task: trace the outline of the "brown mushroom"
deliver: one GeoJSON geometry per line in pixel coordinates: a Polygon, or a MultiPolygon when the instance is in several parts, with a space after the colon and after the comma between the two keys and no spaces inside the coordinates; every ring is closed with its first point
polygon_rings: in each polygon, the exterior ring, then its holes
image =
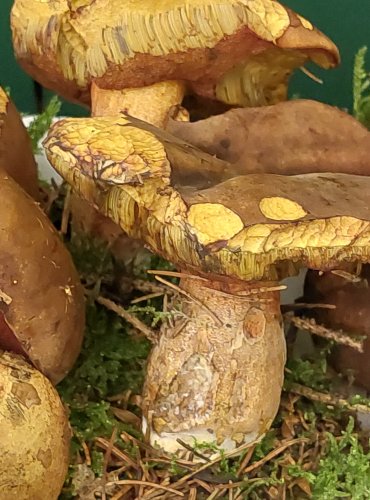
{"type": "Polygon", "coordinates": [[[0,498],[8,500],[57,500],[61,492],[68,468],[69,462],[69,450],[71,434],[66,413],[57,392],[47,378],[28,364],[19,356],[0,351],[0,378],[1,382],[0,395],[0,426],[1,430],[0,449],[0,498]]]}
{"type": "Polygon", "coordinates": [[[170,107],[181,103],[184,93],[189,92],[232,105],[243,106],[271,104],[286,99],[286,87],[292,71],[310,60],[327,69],[338,64],[339,58],[337,47],[308,21],[274,0],[190,0],[139,1],[121,0],[61,0],[57,2],[49,0],[15,0],[11,15],[14,50],[19,63],[33,78],[70,100],[92,105],[94,115],[114,110],[110,95],[116,90],[121,92],[113,100],[116,106],[115,113],[122,111],[159,125],[165,123],[170,107]],[[110,91],[108,97],[103,89],[110,91]]]}
{"type": "Polygon", "coordinates": [[[252,441],[266,432],[278,410],[285,358],[285,344],[279,304],[279,280],[296,273],[300,267],[328,270],[347,261],[370,261],[370,178],[343,174],[310,174],[291,177],[266,174],[233,175],[231,166],[204,153],[139,120],[126,117],[116,118],[65,119],[52,127],[45,143],[48,158],[60,174],[88,201],[122,227],[127,234],[143,240],[155,252],[173,262],[182,272],[179,295],[173,303],[173,323],[165,323],[149,360],[143,399],[144,424],[152,442],[157,442],[168,451],[180,449],[179,438],[191,442],[194,437],[201,441],[216,442],[224,449],[231,449],[242,443],[252,441]]]}
{"type": "Polygon", "coordinates": [[[84,293],[71,258],[52,224],[40,208],[4,171],[0,169],[0,192],[1,206],[0,231],[0,348],[22,354],[30,360],[34,366],[56,383],[60,381],[72,367],[80,351],[84,329],[84,293]]]}
{"type": "Polygon", "coordinates": [[[317,322],[333,330],[342,331],[354,337],[364,337],[362,352],[343,345],[337,345],[333,347],[329,360],[338,372],[353,378],[356,383],[370,391],[370,291],[369,287],[370,271],[370,266],[364,265],[360,275],[353,274],[354,270],[350,268],[343,273],[341,269],[337,274],[327,273],[321,275],[311,270],[307,275],[304,290],[304,300],[308,302],[321,302],[334,305],[335,309],[319,309],[310,311],[310,316],[314,317],[317,322]]]}
{"type": "Polygon", "coordinates": [[[353,117],[337,108],[311,100],[292,100],[265,107],[230,110],[221,115],[190,123],[171,120],[167,126],[168,131],[208,153],[231,163],[235,171],[241,174],[250,173],[273,173],[287,175],[315,172],[338,172],[365,175],[370,175],[370,132],[353,117]]]}
{"type": "Polygon", "coordinates": [[[3,89],[0,86],[0,169],[5,169],[21,187],[26,191],[35,199],[39,199],[37,167],[32,150],[31,142],[20,116],[15,107],[3,89]]]}

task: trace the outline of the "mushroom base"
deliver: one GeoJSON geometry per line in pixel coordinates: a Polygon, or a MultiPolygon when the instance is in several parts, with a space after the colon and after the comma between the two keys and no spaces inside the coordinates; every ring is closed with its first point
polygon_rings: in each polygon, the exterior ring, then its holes
{"type": "Polygon", "coordinates": [[[154,348],[149,359],[143,398],[144,431],[149,437],[151,443],[156,444],[168,452],[176,452],[184,449],[178,441],[179,439],[193,446],[195,438],[198,442],[216,443],[221,449],[230,450],[259,438],[268,430],[278,410],[280,399],[286,355],[286,349],[280,310],[279,292],[274,283],[254,285],[185,278],[180,285],[184,292],[173,303],[174,318],[163,325],[159,342],[154,348]]]}

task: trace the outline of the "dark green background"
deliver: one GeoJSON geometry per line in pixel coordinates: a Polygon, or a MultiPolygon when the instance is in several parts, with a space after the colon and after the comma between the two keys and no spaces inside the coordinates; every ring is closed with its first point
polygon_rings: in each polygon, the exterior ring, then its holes
{"type": "MultiPolygon", "coordinates": [[[[298,93],[302,97],[312,98],[342,107],[352,109],[352,71],[354,54],[362,45],[369,45],[370,52],[370,0],[286,0],[284,3],[306,17],[335,41],[340,49],[342,57],[342,64],[340,68],[327,72],[321,72],[315,68],[314,73],[324,79],[324,85],[320,85],[312,81],[304,75],[299,73],[293,78],[291,86],[291,93],[298,93]]],[[[9,25],[9,12],[13,0],[0,0],[0,81],[2,85],[10,87],[12,96],[21,111],[31,113],[35,111],[32,81],[23,73],[13,58],[9,25]]],[[[71,105],[63,105],[62,113],[73,114],[79,113],[79,108],[71,105]]]]}

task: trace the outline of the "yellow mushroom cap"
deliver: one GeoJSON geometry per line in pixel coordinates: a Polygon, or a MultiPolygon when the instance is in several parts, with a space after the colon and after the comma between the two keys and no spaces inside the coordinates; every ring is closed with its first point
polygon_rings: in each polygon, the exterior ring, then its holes
{"type": "Polygon", "coordinates": [[[101,87],[117,89],[141,87],[162,81],[181,80],[187,82],[189,90],[204,97],[219,100],[229,104],[246,106],[273,103],[285,99],[288,80],[292,71],[310,59],[326,69],[339,63],[339,53],[335,44],[303,18],[274,0],[137,0],[15,0],[11,16],[14,50],[22,67],[44,85],[75,101],[90,103],[90,86],[93,80],[101,87]]]}
{"type": "MultiPolygon", "coordinates": [[[[170,135],[135,119],[106,117],[102,118],[68,119],[61,121],[51,129],[45,144],[48,158],[61,175],[85,198],[117,223],[130,235],[143,240],[156,252],[182,268],[187,268],[204,275],[228,276],[244,280],[279,279],[294,274],[303,266],[318,269],[330,269],[345,261],[370,261],[370,177],[343,174],[310,174],[291,176],[264,174],[234,175],[231,165],[216,159],[176,139],[171,142],[170,135]],[[146,176],[134,175],[142,172],[141,161],[132,163],[130,153],[134,146],[140,157],[140,145],[132,139],[136,135],[144,144],[155,143],[152,169],[150,159],[146,176]],[[110,138],[104,158],[111,158],[111,177],[105,169],[103,180],[100,167],[101,160],[91,153],[108,133],[110,138]],[[117,168],[130,172],[126,177],[114,175],[117,168]],[[121,145],[131,142],[125,153],[121,145]]],[[[146,159],[149,151],[144,149],[146,159]]]]}

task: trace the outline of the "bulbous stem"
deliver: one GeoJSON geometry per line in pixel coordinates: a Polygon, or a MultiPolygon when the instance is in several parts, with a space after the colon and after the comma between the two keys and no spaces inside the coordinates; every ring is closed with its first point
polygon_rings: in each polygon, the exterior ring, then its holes
{"type": "Polygon", "coordinates": [[[173,306],[175,313],[174,318],[163,325],[159,343],[154,347],[148,363],[147,376],[143,394],[144,430],[149,435],[151,444],[156,443],[169,453],[182,450],[178,438],[192,445],[195,439],[203,442],[216,443],[225,450],[231,450],[246,442],[250,442],[263,435],[269,428],[278,410],[282,386],[286,351],[279,300],[279,292],[274,283],[261,285],[233,284],[187,278],[182,280],[181,287],[185,294],[178,297],[173,306]]]}
{"type": "Polygon", "coordinates": [[[94,82],[91,89],[92,109],[92,116],[98,116],[117,115],[123,112],[161,128],[165,128],[167,124],[172,109],[180,106],[185,93],[185,87],[182,82],[174,81],[168,81],[141,88],[134,88],[118,90],[110,90],[101,89],[94,82]]]}

